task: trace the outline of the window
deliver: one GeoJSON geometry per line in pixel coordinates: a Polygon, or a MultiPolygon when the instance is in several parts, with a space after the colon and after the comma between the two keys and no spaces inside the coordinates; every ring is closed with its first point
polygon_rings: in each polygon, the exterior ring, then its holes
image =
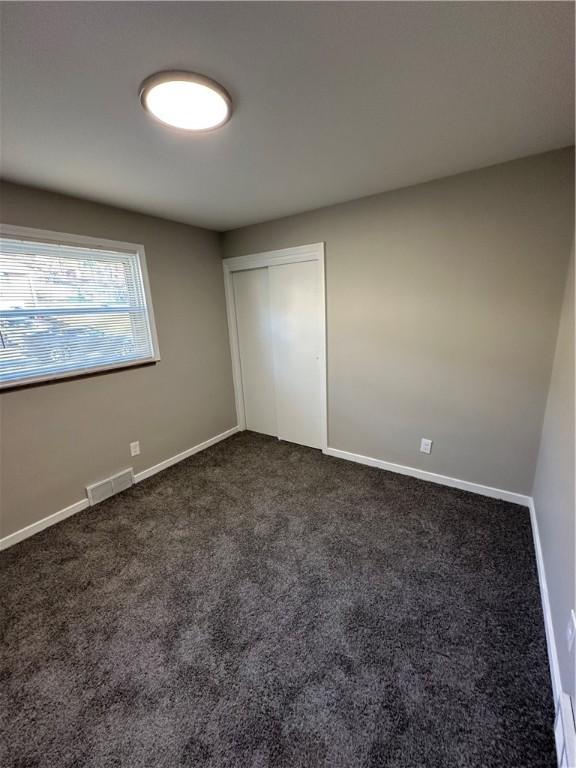
{"type": "Polygon", "coordinates": [[[156,361],[159,357],[142,246],[83,238],[4,226],[0,232],[0,388],[8,387],[156,361]]]}

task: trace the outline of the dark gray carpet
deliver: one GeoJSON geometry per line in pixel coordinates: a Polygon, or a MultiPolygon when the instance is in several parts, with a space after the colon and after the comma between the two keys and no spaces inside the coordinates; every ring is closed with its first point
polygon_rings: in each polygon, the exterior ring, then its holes
{"type": "Polygon", "coordinates": [[[376,766],[415,768],[554,766],[552,710],[543,627],[528,513],[523,508],[327,457],[316,451],[244,432],[3,553],[4,645],[0,715],[4,741],[3,768],[82,766],[343,767],[376,766]]]}

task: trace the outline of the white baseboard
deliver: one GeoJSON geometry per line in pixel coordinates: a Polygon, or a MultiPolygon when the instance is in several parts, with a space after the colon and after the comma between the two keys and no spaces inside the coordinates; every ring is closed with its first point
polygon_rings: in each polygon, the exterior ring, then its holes
{"type": "MultiPolygon", "coordinates": [[[[529,507],[539,582],[556,718],[555,733],[559,764],[571,768],[576,765],[576,737],[570,704],[566,704],[567,695],[562,692],[561,681],[544,564],[534,503],[531,497],[422,470],[328,447],[323,453],[330,456],[382,469],[490,497],[508,501],[529,507]]],[[[83,499],[55,513],[0,539],[0,551],[7,548],[89,507],[89,499],[83,499]]],[[[164,461],[138,473],[133,477],[136,483],[146,479],[163,470],[231,436],[241,429],[236,426],[164,461]]]]}
{"type": "Polygon", "coordinates": [[[76,502],[69,506],[59,511],[25,527],[7,536],[0,539],[0,551],[5,549],[73,515],[89,507],[89,502],[87,498],[76,502]]]}
{"type": "Polygon", "coordinates": [[[135,474],[134,479],[136,483],[140,482],[169,467],[184,460],[197,453],[231,436],[240,430],[239,425],[232,428],[209,439],[195,446],[165,460],[147,469],[135,474]]]}
{"type": "Polygon", "coordinates": [[[543,557],[535,508],[532,497],[512,492],[433,473],[426,471],[332,448],[327,448],[324,453],[331,456],[406,475],[486,496],[519,504],[529,508],[540,591],[555,711],[555,735],[558,763],[561,768],[576,768],[576,732],[569,696],[562,691],[560,672],[543,557]]]}
{"type": "Polygon", "coordinates": [[[327,455],[401,474],[406,475],[427,481],[467,491],[492,498],[500,499],[528,507],[531,500],[529,496],[513,492],[434,473],[416,468],[393,463],[329,447],[323,452],[327,455]]]}
{"type": "Polygon", "coordinates": [[[532,498],[529,505],[530,511],[530,516],[540,590],[542,609],[543,613],[553,694],[555,705],[558,703],[561,691],[561,682],[554,630],[553,625],[544,563],[535,508],[532,498]]]}
{"type": "MultiPolygon", "coordinates": [[[[87,498],[78,501],[71,505],[7,536],[0,539],[0,551],[5,549],[89,507],[89,502],[87,498]]],[[[138,473],[133,477],[136,483],[141,481],[213,445],[223,440],[239,431],[239,425],[232,428],[164,461],[138,473]]]]}
{"type": "Polygon", "coordinates": [[[554,729],[558,763],[563,768],[576,768],[576,730],[569,696],[562,691],[562,687],[555,634],[553,624],[544,562],[534,501],[530,499],[530,515],[536,560],[545,630],[555,712],[555,725],[554,729]]]}

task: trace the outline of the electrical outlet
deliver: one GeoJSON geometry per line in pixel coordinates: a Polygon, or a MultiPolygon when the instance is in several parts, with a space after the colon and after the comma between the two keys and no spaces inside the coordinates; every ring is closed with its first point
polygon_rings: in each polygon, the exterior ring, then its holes
{"type": "Polygon", "coordinates": [[[139,441],[135,441],[130,443],[130,450],[131,456],[136,456],[140,454],[140,446],[139,441]]]}
{"type": "Polygon", "coordinates": [[[433,441],[430,439],[422,438],[421,441],[420,448],[420,452],[427,454],[431,453],[433,441]]]}
{"type": "Polygon", "coordinates": [[[566,639],[569,653],[571,652],[573,647],[576,635],[576,614],[574,610],[572,610],[570,616],[566,630],[566,639]]]}

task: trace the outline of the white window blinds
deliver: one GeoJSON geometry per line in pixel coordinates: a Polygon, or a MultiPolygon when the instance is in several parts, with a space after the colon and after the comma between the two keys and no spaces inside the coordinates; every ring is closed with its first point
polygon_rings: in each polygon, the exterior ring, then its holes
{"type": "Polygon", "coordinates": [[[87,247],[80,243],[43,241],[4,235],[0,238],[0,388],[154,361],[159,359],[142,249],[134,245],[134,251],[87,247]]]}

